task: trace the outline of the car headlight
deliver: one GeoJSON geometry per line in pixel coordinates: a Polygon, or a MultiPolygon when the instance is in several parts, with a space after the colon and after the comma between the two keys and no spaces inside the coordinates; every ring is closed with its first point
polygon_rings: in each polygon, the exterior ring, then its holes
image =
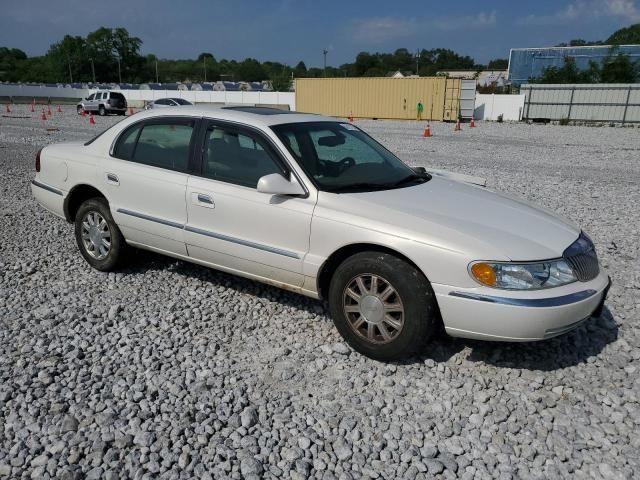
{"type": "Polygon", "coordinates": [[[550,288],[568,284],[577,281],[577,277],[569,264],[563,259],[554,260],[532,263],[489,262],[475,262],[470,265],[469,272],[473,279],[483,285],[495,288],[514,290],[529,290],[550,288]]]}

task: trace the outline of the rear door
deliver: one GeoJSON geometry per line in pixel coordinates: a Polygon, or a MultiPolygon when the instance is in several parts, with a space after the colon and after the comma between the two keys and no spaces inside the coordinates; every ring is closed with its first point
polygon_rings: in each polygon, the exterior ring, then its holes
{"type": "Polygon", "coordinates": [[[184,117],[165,117],[135,123],[118,137],[110,156],[100,166],[101,181],[108,193],[113,216],[128,241],[152,247],[162,252],[186,255],[183,229],[187,219],[185,199],[189,160],[192,155],[197,119],[184,117]]]}
{"type": "Polygon", "coordinates": [[[315,198],[308,195],[304,197],[279,196],[258,192],[256,188],[259,177],[277,172],[289,179],[292,173],[274,143],[256,129],[223,122],[209,121],[203,131],[201,174],[189,176],[187,188],[188,223],[185,229],[185,239],[190,256],[236,273],[244,273],[273,283],[300,286],[303,282],[303,259],[308,250],[312,212],[315,204],[315,198]]]}

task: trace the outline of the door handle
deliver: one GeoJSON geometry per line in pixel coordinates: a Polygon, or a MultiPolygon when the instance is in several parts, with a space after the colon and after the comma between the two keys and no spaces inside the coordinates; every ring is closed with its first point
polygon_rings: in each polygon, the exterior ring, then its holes
{"type": "Polygon", "coordinates": [[[208,195],[198,194],[197,198],[200,203],[213,204],[213,200],[208,195]]]}
{"type": "Polygon", "coordinates": [[[106,176],[107,182],[115,185],[119,185],[119,180],[118,176],[112,173],[107,173],[106,176]]]}
{"type": "Polygon", "coordinates": [[[193,192],[192,195],[192,200],[194,204],[204,207],[209,208],[215,208],[214,200],[210,196],[205,194],[193,192]]]}

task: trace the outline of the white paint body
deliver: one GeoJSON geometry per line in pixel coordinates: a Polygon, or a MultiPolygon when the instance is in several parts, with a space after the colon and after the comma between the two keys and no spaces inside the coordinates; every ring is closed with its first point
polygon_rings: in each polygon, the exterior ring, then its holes
{"type": "Polygon", "coordinates": [[[114,219],[129,244],[268,283],[318,299],[318,275],[328,258],[340,248],[363,243],[396,251],[419,267],[432,284],[447,332],[452,335],[483,339],[520,341],[543,339],[588,317],[602,300],[609,279],[603,271],[590,282],[575,282],[561,287],[532,291],[508,291],[481,286],[470,277],[467,266],[475,260],[510,261],[530,261],[560,258],[564,250],[578,238],[581,229],[550,212],[536,208],[523,201],[472,184],[479,181],[472,177],[468,183],[457,181],[466,177],[439,171],[426,183],[404,188],[362,193],[331,193],[317,189],[269,126],[283,123],[332,121],[336,119],[303,114],[257,115],[226,109],[187,106],[146,111],[127,118],[86,146],[79,143],[50,145],[41,152],[41,171],[35,176],[32,192],[41,205],[58,216],[64,217],[64,201],[75,186],[85,184],[100,190],[109,203],[114,219]],[[246,187],[117,159],[109,155],[116,137],[130,124],[165,115],[216,119],[252,126],[270,139],[308,193],[306,197],[277,196],[246,187]],[[451,292],[533,301],[572,296],[590,291],[590,296],[556,306],[516,306],[453,296],[451,292]],[[120,212],[124,210],[165,222],[161,223],[120,212]],[[201,194],[213,200],[209,205],[199,201],[201,194]],[[118,177],[118,182],[109,181],[110,174],[118,177]]]}

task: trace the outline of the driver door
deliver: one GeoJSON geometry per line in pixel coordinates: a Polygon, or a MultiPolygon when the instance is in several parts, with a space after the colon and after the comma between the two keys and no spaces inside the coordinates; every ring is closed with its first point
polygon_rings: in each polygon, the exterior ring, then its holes
{"type": "Polygon", "coordinates": [[[278,284],[299,287],[303,285],[303,259],[309,248],[310,227],[317,196],[308,194],[304,197],[282,196],[258,192],[256,186],[260,177],[276,172],[288,178],[292,173],[272,141],[255,129],[211,120],[206,127],[202,148],[202,174],[189,176],[187,187],[187,204],[188,222],[185,228],[185,239],[189,256],[225,270],[278,284]]]}

